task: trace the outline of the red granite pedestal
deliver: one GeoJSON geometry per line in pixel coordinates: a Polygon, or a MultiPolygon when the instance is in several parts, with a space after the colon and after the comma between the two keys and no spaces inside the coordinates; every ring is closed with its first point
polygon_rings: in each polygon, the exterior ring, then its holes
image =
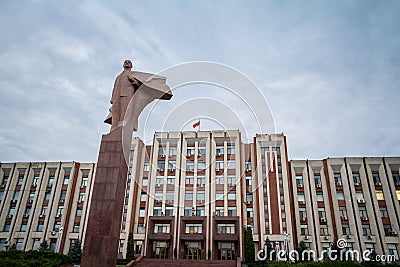
{"type": "Polygon", "coordinates": [[[81,263],[81,267],[115,267],[117,262],[117,258],[120,235],[120,231],[125,193],[126,181],[128,168],[124,157],[122,141],[122,127],[118,127],[108,134],[102,136],[101,144],[98,158],[98,162],[91,200],[91,204],[86,233],[81,263]]]}

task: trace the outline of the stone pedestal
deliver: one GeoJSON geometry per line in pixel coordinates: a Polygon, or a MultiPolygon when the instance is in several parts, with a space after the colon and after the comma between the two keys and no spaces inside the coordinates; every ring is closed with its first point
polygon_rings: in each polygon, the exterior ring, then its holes
{"type": "Polygon", "coordinates": [[[98,162],[91,200],[91,204],[86,233],[81,264],[82,267],[115,267],[117,262],[118,249],[120,236],[120,232],[128,168],[124,157],[122,141],[122,127],[118,127],[108,134],[102,136],[101,144],[98,158],[98,162]]]}

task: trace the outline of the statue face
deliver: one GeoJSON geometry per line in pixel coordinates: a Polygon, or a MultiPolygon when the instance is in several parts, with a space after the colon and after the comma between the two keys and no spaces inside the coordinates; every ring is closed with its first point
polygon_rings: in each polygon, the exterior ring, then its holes
{"type": "Polygon", "coordinates": [[[125,69],[127,68],[131,69],[132,68],[132,64],[131,60],[125,60],[123,66],[125,69]]]}

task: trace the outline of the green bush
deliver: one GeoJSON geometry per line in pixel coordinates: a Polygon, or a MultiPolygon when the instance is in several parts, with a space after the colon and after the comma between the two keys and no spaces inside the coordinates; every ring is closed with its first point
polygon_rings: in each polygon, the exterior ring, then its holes
{"type": "Polygon", "coordinates": [[[55,253],[48,251],[28,251],[28,252],[13,250],[5,251],[0,252],[0,267],[59,267],[64,264],[68,264],[72,263],[71,257],[61,254],[55,253]]]}

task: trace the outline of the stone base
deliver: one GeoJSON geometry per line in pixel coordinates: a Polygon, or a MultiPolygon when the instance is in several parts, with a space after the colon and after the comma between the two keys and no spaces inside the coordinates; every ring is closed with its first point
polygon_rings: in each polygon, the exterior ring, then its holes
{"type": "Polygon", "coordinates": [[[93,188],[90,210],[87,226],[81,263],[81,267],[93,267],[97,266],[108,267],[115,267],[117,262],[118,249],[120,236],[120,231],[125,193],[128,168],[124,158],[122,142],[122,127],[118,127],[108,134],[102,136],[101,144],[98,159],[98,163],[93,188]]]}

